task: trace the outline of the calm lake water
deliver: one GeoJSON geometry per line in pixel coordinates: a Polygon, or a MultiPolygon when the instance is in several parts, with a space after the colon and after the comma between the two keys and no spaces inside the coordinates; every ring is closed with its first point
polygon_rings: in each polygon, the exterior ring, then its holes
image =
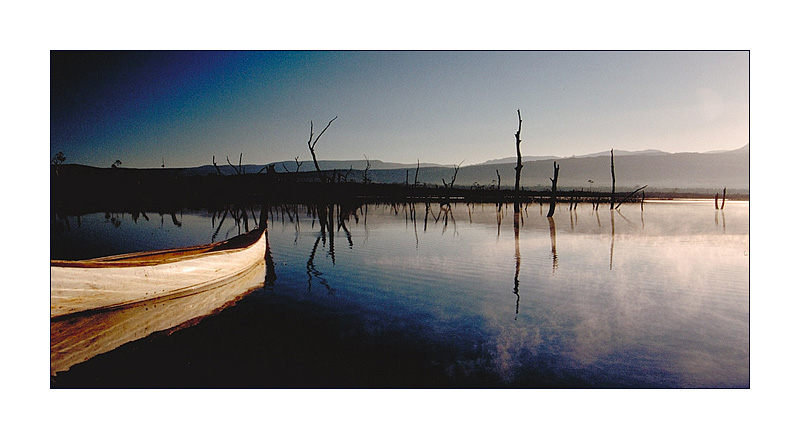
{"type": "MultiPolygon", "coordinates": [[[[488,204],[453,204],[449,211],[438,204],[334,206],[329,210],[299,206],[271,206],[268,223],[269,255],[265,265],[228,300],[227,306],[209,316],[187,316],[191,321],[169,323],[179,328],[149,328],[107,352],[77,353],[66,370],[51,376],[51,387],[170,388],[646,388],[746,388],[750,386],[749,306],[749,202],[727,202],[723,211],[715,210],[713,201],[688,200],[624,205],[617,211],[582,203],[574,210],[561,203],[551,221],[546,218],[547,205],[530,204],[515,218],[512,206],[488,204]]],[[[117,253],[192,245],[223,240],[254,228],[260,216],[260,205],[214,212],[182,209],[171,213],[100,213],[51,219],[51,258],[76,259],[117,253]]],[[[190,306],[175,304],[174,310],[162,308],[162,314],[179,314],[190,306]]]]}

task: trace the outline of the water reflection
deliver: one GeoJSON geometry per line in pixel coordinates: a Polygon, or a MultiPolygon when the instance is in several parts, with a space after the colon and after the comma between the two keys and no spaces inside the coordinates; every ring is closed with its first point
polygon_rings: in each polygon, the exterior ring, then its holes
{"type": "Polygon", "coordinates": [[[611,238],[610,251],[609,266],[609,270],[613,270],[613,258],[614,252],[615,230],[615,219],[616,211],[613,209],[610,210],[611,220],[611,238]]]}
{"type": "Polygon", "coordinates": [[[513,294],[516,296],[515,321],[519,312],[520,299],[519,288],[520,284],[519,279],[521,260],[520,253],[519,230],[519,219],[520,213],[515,211],[514,216],[514,228],[515,250],[515,268],[514,285],[513,294]]]}
{"type": "Polygon", "coordinates": [[[642,201],[642,207],[640,211],[640,216],[642,228],[643,231],[645,227],[644,213],[643,204],[643,202],[642,201]]]}
{"type": "Polygon", "coordinates": [[[552,267],[553,274],[558,267],[558,259],[556,247],[556,232],[555,221],[551,216],[547,218],[549,225],[551,245],[552,267]]]}
{"type": "MultiPolygon", "coordinates": [[[[266,224],[265,219],[264,211],[269,209],[268,205],[263,207],[257,219],[253,206],[237,205],[229,205],[219,209],[212,210],[212,226],[215,230],[212,236],[212,242],[215,242],[226,220],[230,217],[233,223],[226,231],[224,235],[224,239],[241,234],[249,232],[266,224]],[[253,228],[250,227],[251,216],[253,223],[253,228]],[[219,224],[215,223],[219,218],[219,224]]],[[[177,223],[173,212],[173,221],[179,228],[181,223],[177,223]]]]}
{"type": "Polygon", "coordinates": [[[308,277],[308,292],[311,292],[314,277],[325,287],[329,294],[335,294],[335,290],[331,287],[320,271],[316,268],[314,260],[321,241],[324,249],[327,240],[330,246],[328,252],[331,257],[332,264],[335,265],[335,253],[332,217],[333,209],[323,204],[315,206],[314,213],[314,217],[319,219],[320,230],[312,247],[306,266],[306,270],[308,277]]]}
{"type": "Polygon", "coordinates": [[[574,231],[575,227],[575,223],[577,222],[577,205],[575,208],[571,208],[570,211],[570,227],[571,231],[574,231]]]}
{"type": "MultiPolygon", "coordinates": [[[[237,320],[228,324],[249,328],[263,319],[265,311],[256,305],[293,304],[284,310],[302,313],[315,308],[321,333],[330,328],[323,323],[335,320],[342,332],[331,335],[332,344],[343,342],[358,346],[390,346],[398,358],[415,358],[443,373],[442,386],[514,386],[641,387],[748,386],[748,344],[747,259],[748,211],[730,203],[727,222],[721,211],[712,222],[707,209],[681,204],[648,204],[647,228],[642,207],[639,222],[633,221],[629,203],[611,212],[606,223],[592,205],[594,219],[577,217],[588,204],[560,210],[546,221],[544,212],[527,218],[527,209],[514,214],[512,222],[504,221],[510,206],[500,204],[472,205],[424,200],[419,203],[276,205],[263,208],[257,224],[271,223],[263,282],[273,287],[247,298],[253,320],[237,320]],[[417,212],[424,210],[423,224],[417,224],[417,212]],[[513,273],[508,259],[514,251],[513,273]],[[505,293],[495,294],[499,284],[505,293]],[[506,294],[511,285],[513,297],[506,294]]],[[[202,222],[202,240],[213,231],[221,236],[253,225],[243,217],[241,208],[226,207],[204,214],[175,212],[183,224],[180,233],[189,234],[202,222]]],[[[310,354],[295,362],[340,361],[356,376],[363,370],[346,354],[318,358],[310,354]]],[[[291,338],[292,325],[286,324],[287,345],[307,343],[308,339],[291,338]]],[[[254,335],[254,343],[261,348],[267,335],[254,335]]],[[[121,227],[106,226],[123,234],[132,217],[121,227]]],[[[244,364],[250,370],[261,370],[261,364],[244,364]]],[[[404,376],[414,376],[417,370],[403,369],[404,376]]],[[[64,216],[53,221],[66,229],[64,216]]],[[[325,387],[324,378],[317,377],[316,385],[325,387]]],[[[282,318],[278,312],[274,325],[279,328],[282,318]]],[[[391,377],[381,384],[392,387],[391,377]]]]}
{"type": "Polygon", "coordinates": [[[500,233],[503,217],[503,207],[502,203],[497,203],[496,206],[497,231],[497,237],[499,242],[500,233]]]}

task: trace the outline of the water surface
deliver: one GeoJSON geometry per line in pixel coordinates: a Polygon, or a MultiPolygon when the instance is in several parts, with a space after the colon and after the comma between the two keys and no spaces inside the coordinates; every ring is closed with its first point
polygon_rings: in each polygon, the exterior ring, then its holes
{"type": "MultiPolygon", "coordinates": [[[[268,216],[269,257],[263,285],[213,315],[176,330],[156,332],[79,363],[51,378],[51,387],[243,387],[247,388],[438,387],[585,387],[642,388],[749,387],[749,205],[745,202],[727,202],[723,211],[715,210],[713,200],[630,204],[615,211],[582,203],[573,210],[560,204],[553,219],[546,218],[547,206],[528,205],[516,216],[512,206],[488,204],[428,204],[340,206],[271,206],[268,216]]],[[[80,258],[217,241],[253,229],[262,217],[260,206],[210,211],[177,210],[169,213],[101,213],[52,219],[51,257],[80,258]]]]}

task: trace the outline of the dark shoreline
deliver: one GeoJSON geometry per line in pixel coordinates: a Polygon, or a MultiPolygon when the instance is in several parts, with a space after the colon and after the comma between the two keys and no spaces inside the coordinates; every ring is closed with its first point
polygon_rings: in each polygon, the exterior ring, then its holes
{"type": "MultiPolygon", "coordinates": [[[[460,186],[450,187],[422,184],[344,182],[320,183],[318,173],[282,173],[272,172],[236,175],[181,175],[180,169],[147,169],[95,168],[77,165],[61,165],[57,171],[53,165],[50,180],[51,209],[66,214],[75,214],[93,211],[173,209],[177,206],[198,208],[234,204],[352,204],[428,202],[433,203],[513,203],[517,201],[524,204],[550,203],[551,190],[521,190],[518,197],[512,188],[493,189],[460,186]]],[[[557,202],[562,203],[610,203],[611,191],[592,191],[580,189],[564,188],[557,191],[557,202]]],[[[711,190],[668,190],[649,188],[644,191],[646,200],[695,199],[714,199],[716,192],[711,190]]],[[[749,191],[728,190],[727,200],[749,200],[749,191]]],[[[637,188],[617,187],[616,202],[620,202],[637,188]]],[[[631,203],[641,202],[641,192],[624,201],[631,203]]],[[[338,171],[324,171],[329,179],[335,179],[338,171]]]]}

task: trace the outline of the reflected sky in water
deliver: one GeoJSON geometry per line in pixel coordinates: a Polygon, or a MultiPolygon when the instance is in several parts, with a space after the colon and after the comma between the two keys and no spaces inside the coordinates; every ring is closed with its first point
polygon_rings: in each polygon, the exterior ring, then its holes
{"type": "MultiPolygon", "coordinates": [[[[749,203],[728,201],[723,212],[715,210],[712,201],[625,204],[617,211],[582,203],[573,210],[560,203],[551,222],[546,217],[547,206],[527,205],[514,222],[513,206],[452,204],[374,205],[339,207],[272,206],[269,215],[269,241],[275,280],[209,321],[245,329],[264,324],[259,319],[272,318],[273,330],[291,338],[290,319],[330,323],[324,328],[340,347],[363,346],[358,356],[330,355],[343,364],[370,363],[394,346],[401,358],[413,358],[388,377],[370,379],[368,371],[344,381],[326,374],[306,382],[321,387],[499,387],[749,387],[749,203]]],[[[220,212],[177,211],[175,224],[170,214],[148,214],[149,220],[124,214],[117,226],[103,214],[85,215],[78,226],[76,217],[53,219],[51,251],[67,259],[110,250],[129,251],[197,244],[234,235],[254,227],[261,209],[247,209],[248,225],[220,212]]],[[[282,387],[259,376],[241,386],[282,387]]],[[[261,349],[278,348],[257,337],[252,343],[261,349]]],[[[273,360],[247,357],[247,361],[268,363],[273,360]]]]}

